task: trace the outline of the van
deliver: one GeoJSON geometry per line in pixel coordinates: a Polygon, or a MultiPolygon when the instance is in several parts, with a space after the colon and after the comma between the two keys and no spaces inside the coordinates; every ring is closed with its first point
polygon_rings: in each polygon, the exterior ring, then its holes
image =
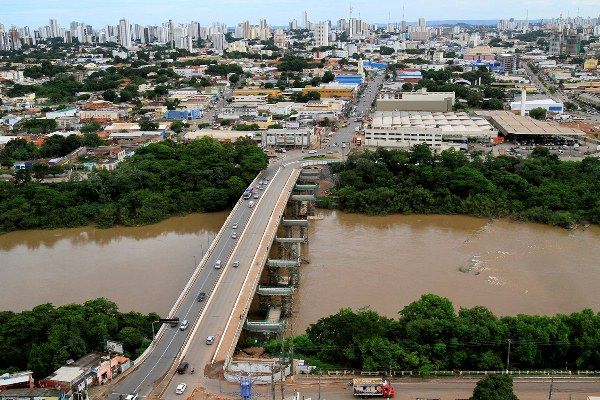
{"type": "Polygon", "coordinates": [[[187,329],[189,325],[189,324],[188,320],[184,320],[184,322],[183,320],[180,326],[180,330],[183,331],[187,329]]]}
{"type": "Polygon", "coordinates": [[[253,208],[254,204],[254,201],[250,201],[249,204],[249,208],[253,208]]]}
{"type": "Polygon", "coordinates": [[[177,370],[178,374],[184,374],[186,371],[189,365],[189,363],[185,361],[182,361],[178,367],[177,370]]]}

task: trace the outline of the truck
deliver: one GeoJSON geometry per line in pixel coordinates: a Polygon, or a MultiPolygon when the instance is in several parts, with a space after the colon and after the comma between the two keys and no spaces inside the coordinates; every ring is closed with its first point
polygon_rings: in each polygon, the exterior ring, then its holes
{"type": "Polygon", "coordinates": [[[390,398],[394,397],[395,392],[393,386],[386,380],[379,378],[354,378],[353,381],[353,392],[354,396],[359,397],[365,398],[370,397],[379,397],[390,398]]]}
{"type": "Polygon", "coordinates": [[[254,189],[253,187],[250,187],[246,189],[243,194],[243,199],[247,200],[251,198],[253,193],[254,189]]]}

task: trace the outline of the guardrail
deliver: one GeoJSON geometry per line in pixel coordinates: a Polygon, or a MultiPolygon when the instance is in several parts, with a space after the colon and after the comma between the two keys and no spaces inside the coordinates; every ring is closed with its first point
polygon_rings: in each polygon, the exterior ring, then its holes
{"type": "MultiPolygon", "coordinates": [[[[224,365],[224,369],[231,361],[231,355],[236,344],[237,339],[233,339],[227,351],[228,356],[225,360],[224,365]]],[[[266,243],[268,243],[266,252],[265,253],[265,258],[267,257],[271,245],[276,235],[277,229],[276,229],[270,233],[266,243]]],[[[257,257],[259,256],[258,251],[265,240],[263,236],[256,253],[252,261],[251,266],[248,272],[247,279],[253,266],[256,262],[257,257]]],[[[292,179],[296,181],[300,172],[293,171],[284,186],[284,190],[292,179]]],[[[253,297],[248,297],[244,306],[244,314],[247,314],[253,297]]],[[[238,338],[243,328],[244,324],[239,324],[234,333],[234,337],[238,338]]],[[[257,274],[253,282],[253,287],[256,288],[260,279],[261,274],[257,274]]],[[[213,364],[219,351],[221,345],[221,341],[211,361],[213,364]]],[[[270,216],[269,221],[271,220],[281,196],[277,200],[270,216]]],[[[234,306],[234,311],[240,300],[241,290],[234,306]]],[[[224,332],[226,332],[232,317],[230,316],[224,332]]],[[[277,219],[281,219],[284,209],[282,209],[277,219]]]]}
{"type": "Polygon", "coordinates": [[[573,371],[571,370],[514,370],[510,371],[500,370],[468,370],[464,371],[460,370],[452,371],[430,371],[426,372],[411,370],[391,370],[368,371],[346,370],[323,370],[322,373],[328,376],[396,376],[413,376],[417,377],[432,376],[481,376],[493,374],[505,374],[522,377],[539,377],[541,376],[554,377],[558,379],[564,379],[572,377],[600,377],[600,371],[592,370],[573,371]]]}

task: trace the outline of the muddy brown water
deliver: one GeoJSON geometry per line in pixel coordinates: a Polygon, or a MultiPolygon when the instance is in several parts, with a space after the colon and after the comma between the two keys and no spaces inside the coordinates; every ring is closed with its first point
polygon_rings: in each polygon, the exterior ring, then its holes
{"type": "MultiPolygon", "coordinates": [[[[499,315],[523,313],[553,314],[590,308],[600,311],[600,296],[596,295],[600,282],[600,228],[595,226],[571,231],[535,224],[457,216],[402,216],[373,217],[321,210],[324,219],[312,221],[309,228],[310,242],[306,255],[311,264],[302,266],[300,290],[295,295],[294,331],[299,332],[322,317],[336,312],[342,307],[369,307],[392,318],[405,305],[426,293],[436,293],[450,298],[456,306],[484,305],[499,315]]],[[[114,300],[124,310],[168,312],[208,245],[226,218],[227,212],[173,218],[151,226],[129,228],[121,227],[103,230],[90,227],[71,229],[24,231],[0,235],[0,309],[20,311],[45,302],[63,304],[103,296],[114,300]]]]}

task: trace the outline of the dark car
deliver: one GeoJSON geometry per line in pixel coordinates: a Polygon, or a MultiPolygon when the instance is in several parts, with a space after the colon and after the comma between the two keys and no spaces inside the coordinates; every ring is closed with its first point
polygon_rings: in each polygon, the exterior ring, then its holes
{"type": "Polygon", "coordinates": [[[197,301],[200,302],[204,301],[206,296],[205,292],[200,292],[197,297],[197,301]]]}
{"type": "Polygon", "coordinates": [[[178,374],[184,374],[189,366],[189,363],[185,361],[181,362],[177,369],[178,374]]]}

